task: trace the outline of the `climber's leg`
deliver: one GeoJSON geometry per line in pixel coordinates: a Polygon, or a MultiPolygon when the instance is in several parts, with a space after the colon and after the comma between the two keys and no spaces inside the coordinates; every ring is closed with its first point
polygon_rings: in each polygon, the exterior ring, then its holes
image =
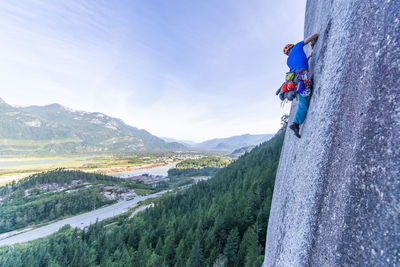
{"type": "Polygon", "coordinates": [[[303,97],[299,94],[298,93],[299,99],[299,101],[298,108],[295,115],[294,122],[295,123],[299,125],[303,123],[306,117],[310,101],[310,97],[303,97]]]}

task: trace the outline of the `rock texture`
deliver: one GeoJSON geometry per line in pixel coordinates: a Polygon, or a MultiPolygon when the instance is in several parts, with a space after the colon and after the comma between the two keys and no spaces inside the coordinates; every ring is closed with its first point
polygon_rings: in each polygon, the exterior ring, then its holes
{"type": "MultiPolygon", "coordinates": [[[[306,11],[305,36],[318,32],[320,36],[309,65],[314,81],[314,92],[306,121],[301,127],[302,139],[297,139],[289,128],[286,134],[277,175],[267,235],[265,260],[263,266],[400,266],[400,6],[397,0],[338,0],[334,1],[308,0],[306,11]]],[[[289,122],[293,121],[297,103],[293,102],[289,122]]]]}

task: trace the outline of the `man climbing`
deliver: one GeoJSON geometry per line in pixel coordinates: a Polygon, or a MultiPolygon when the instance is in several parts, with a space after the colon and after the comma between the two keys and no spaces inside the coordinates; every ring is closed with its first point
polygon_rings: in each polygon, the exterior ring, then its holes
{"type": "Polygon", "coordinates": [[[300,138],[300,126],[304,121],[306,117],[308,109],[311,96],[311,90],[312,84],[310,75],[308,69],[308,60],[312,55],[312,53],[307,57],[303,49],[304,45],[311,44],[311,48],[312,50],[318,38],[318,34],[315,33],[304,40],[300,42],[295,45],[291,44],[287,44],[284,48],[283,52],[288,56],[287,64],[290,69],[290,72],[295,72],[295,80],[302,83],[301,89],[297,91],[299,96],[299,103],[298,108],[296,112],[293,124],[289,126],[294,132],[297,137],[300,138]],[[307,89],[303,90],[303,87],[307,89]]]}

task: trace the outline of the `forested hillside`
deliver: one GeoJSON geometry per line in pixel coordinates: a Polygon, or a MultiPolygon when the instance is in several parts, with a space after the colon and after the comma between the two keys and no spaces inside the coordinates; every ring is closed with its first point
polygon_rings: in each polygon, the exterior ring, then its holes
{"type": "Polygon", "coordinates": [[[207,181],[200,182],[187,190],[174,196],[169,196],[158,202],[155,207],[150,209],[128,221],[121,217],[116,223],[102,222],[91,226],[88,231],[72,230],[67,228],[48,238],[25,245],[17,245],[12,248],[4,247],[0,249],[0,266],[123,266],[187,266],[191,267],[202,266],[260,266],[264,257],[264,244],[276,171],[279,159],[284,132],[271,140],[255,148],[227,167],[218,172],[214,178],[207,181]]]}
{"type": "Polygon", "coordinates": [[[142,192],[150,193],[155,190],[146,185],[123,179],[95,173],[88,173],[59,169],[53,171],[37,174],[31,176],[20,180],[18,183],[14,183],[0,187],[0,234],[6,232],[25,227],[29,225],[35,225],[64,217],[99,208],[105,205],[113,203],[127,195],[134,196],[142,192]]]}
{"type": "Polygon", "coordinates": [[[190,159],[184,160],[176,165],[176,167],[168,170],[168,177],[172,178],[181,177],[207,176],[211,176],[215,175],[218,170],[222,168],[227,166],[230,162],[220,157],[214,156],[209,156],[204,158],[196,159],[190,159]]]}
{"type": "Polygon", "coordinates": [[[205,168],[209,167],[216,168],[220,168],[225,167],[228,163],[227,161],[220,157],[214,156],[203,157],[205,158],[195,159],[188,159],[178,163],[176,166],[177,169],[198,168],[205,168]]]}

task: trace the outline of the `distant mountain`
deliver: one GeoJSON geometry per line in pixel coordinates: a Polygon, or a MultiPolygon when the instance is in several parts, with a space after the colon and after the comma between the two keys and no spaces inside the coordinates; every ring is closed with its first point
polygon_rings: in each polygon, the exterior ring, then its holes
{"type": "Polygon", "coordinates": [[[257,145],[268,140],[274,136],[272,134],[254,135],[249,134],[245,134],[240,136],[234,136],[226,138],[213,139],[196,144],[192,148],[200,150],[215,150],[228,151],[232,151],[239,148],[250,146],[257,145]]]}
{"type": "Polygon", "coordinates": [[[241,156],[246,153],[250,152],[252,149],[256,147],[255,145],[251,145],[251,146],[242,147],[234,150],[231,154],[228,155],[233,158],[237,158],[241,156]]]}
{"type": "Polygon", "coordinates": [[[75,111],[62,106],[58,104],[54,104],[43,106],[13,107],[5,102],[0,98],[0,154],[50,154],[93,153],[124,153],[142,151],[175,151],[188,149],[183,145],[175,142],[169,143],[157,137],[152,135],[148,132],[125,124],[122,120],[108,116],[104,114],[96,112],[75,111]]]}
{"type": "Polygon", "coordinates": [[[196,142],[188,140],[178,140],[173,138],[163,137],[159,137],[162,139],[167,142],[176,142],[182,144],[186,146],[192,146],[198,143],[196,143],[196,142]]]}

